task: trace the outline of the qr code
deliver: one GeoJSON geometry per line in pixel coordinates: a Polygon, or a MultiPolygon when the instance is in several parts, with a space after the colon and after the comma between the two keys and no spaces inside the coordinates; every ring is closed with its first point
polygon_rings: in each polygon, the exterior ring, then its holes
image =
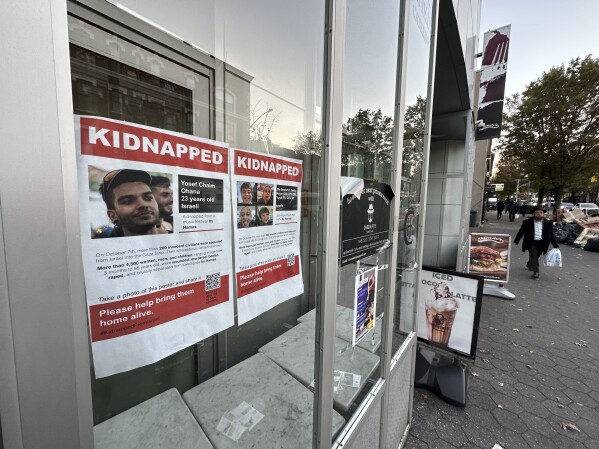
{"type": "Polygon", "coordinates": [[[288,267],[296,265],[295,264],[295,254],[288,254],[287,257],[287,265],[288,267]]]}
{"type": "Polygon", "coordinates": [[[221,279],[220,272],[217,272],[217,273],[209,275],[206,276],[205,287],[205,291],[208,291],[220,288],[221,286],[221,279]]]}

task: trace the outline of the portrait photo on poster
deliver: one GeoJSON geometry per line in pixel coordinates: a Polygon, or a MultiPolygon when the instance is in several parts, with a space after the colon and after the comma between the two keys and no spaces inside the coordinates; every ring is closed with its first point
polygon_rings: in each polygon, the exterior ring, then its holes
{"type": "Polygon", "coordinates": [[[430,267],[423,267],[420,273],[420,278],[418,288],[418,302],[417,335],[419,340],[473,359],[475,359],[484,281],[483,277],[430,267]]]}
{"type": "Polygon", "coordinates": [[[255,208],[252,206],[242,205],[244,206],[237,206],[237,228],[247,228],[255,226],[255,208]]]}
{"type": "Polygon", "coordinates": [[[274,184],[262,183],[256,183],[256,201],[257,205],[273,206],[274,190],[274,184]]]}
{"type": "Polygon", "coordinates": [[[129,237],[147,235],[172,234],[174,230],[172,176],[171,174],[125,168],[114,170],[110,170],[94,165],[88,165],[89,207],[91,238],[104,238],[129,237]]]}
{"type": "Polygon", "coordinates": [[[254,193],[255,183],[250,182],[246,181],[237,181],[237,205],[255,205],[255,195],[254,193]]]}

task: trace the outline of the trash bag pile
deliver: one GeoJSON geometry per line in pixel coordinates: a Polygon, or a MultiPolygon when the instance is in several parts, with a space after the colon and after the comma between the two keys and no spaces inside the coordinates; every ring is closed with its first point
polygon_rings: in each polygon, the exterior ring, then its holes
{"type": "Polygon", "coordinates": [[[555,223],[553,227],[553,232],[556,240],[558,244],[572,245],[578,236],[581,234],[582,230],[576,223],[555,223]]]}
{"type": "Polygon", "coordinates": [[[585,251],[590,251],[599,252],[599,238],[592,238],[587,241],[585,246],[584,247],[585,251]]]}

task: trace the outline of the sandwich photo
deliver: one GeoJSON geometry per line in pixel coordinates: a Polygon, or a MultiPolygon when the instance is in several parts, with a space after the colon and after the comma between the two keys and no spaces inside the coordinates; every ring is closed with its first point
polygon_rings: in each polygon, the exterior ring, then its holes
{"type": "Polygon", "coordinates": [[[470,248],[470,271],[487,272],[499,271],[503,269],[502,266],[503,258],[501,253],[491,248],[484,246],[476,246],[470,248]]]}

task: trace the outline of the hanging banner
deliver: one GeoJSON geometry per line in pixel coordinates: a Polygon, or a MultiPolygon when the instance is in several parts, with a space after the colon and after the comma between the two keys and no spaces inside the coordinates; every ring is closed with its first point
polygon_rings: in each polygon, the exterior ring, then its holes
{"type": "Polygon", "coordinates": [[[484,34],[482,62],[480,76],[480,81],[475,136],[476,140],[484,140],[501,136],[502,117],[509,47],[510,43],[511,24],[488,32],[484,34]]]}
{"type": "Polygon", "coordinates": [[[104,118],[75,116],[82,248],[92,350],[96,377],[100,378],[150,364],[234,325],[232,275],[229,162],[228,145],[192,136],[104,118]]]}
{"type": "Polygon", "coordinates": [[[468,272],[474,274],[482,276],[487,280],[504,283],[509,282],[510,241],[511,237],[509,234],[488,234],[474,233],[470,234],[469,247],[469,251],[468,272]]]}
{"type": "Polygon", "coordinates": [[[452,271],[426,267],[421,270],[418,288],[418,312],[417,335],[420,340],[474,359],[476,354],[476,349],[484,281],[480,277],[452,271]]]}
{"type": "Polygon", "coordinates": [[[231,152],[232,194],[232,207],[235,225],[234,239],[235,257],[235,272],[237,292],[238,324],[242,324],[269,310],[279,304],[304,292],[304,288],[300,261],[300,226],[301,214],[299,201],[303,172],[302,162],[284,157],[261,154],[232,148],[231,152]]]}
{"type": "Polygon", "coordinates": [[[376,307],[378,276],[378,267],[376,266],[355,276],[354,303],[354,308],[352,342],[352,346],[356,346],[359,342],[371,332],[374,331],[376,319],[376,307]]]}
{"type": "Polygon", "coordinates": [[[389,233],[389,223],[391,208],[391,201],[395,195],[391,187],[383,183],[364,181],[362,190],[344,195],[342,199],[341,266],[343,266],[384,250],[391,245],[389,233]]]}

